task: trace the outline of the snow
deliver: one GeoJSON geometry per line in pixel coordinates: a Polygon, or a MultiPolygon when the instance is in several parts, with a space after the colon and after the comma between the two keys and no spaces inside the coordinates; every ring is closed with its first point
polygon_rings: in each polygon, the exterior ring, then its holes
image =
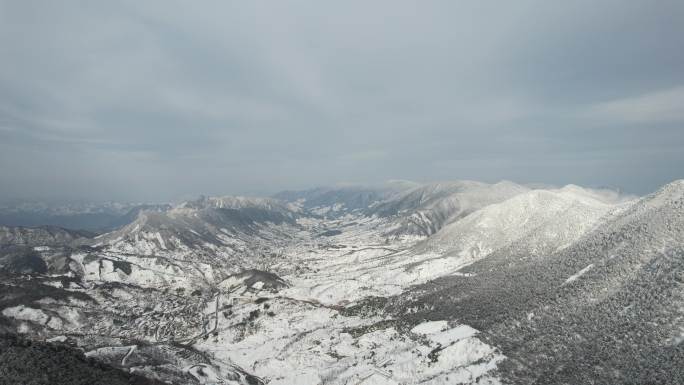
{"type": "MultiPolygon", "coordinates": [[[[492,186],[474,182],[420,186],[376,206],[398,203],[400,214],[392,217],[346,212],[341,204],[317,207],[314,212],[340,215],[334,218],[296,217],[296,225],[263,222],[249,234],[228,224],[202,224],[201,210],[196,208],[273,207],[277,212],[291,207],[269,199],[233,198],[210,198],[182,204],[163,215],[143,214],[132,224],[101,238],[106,248],[102,253],[72,255],[73,263],[83,270],[87,285],[116,282],[168,291],[202,289],[204,298],[194,297],[189,320],[183,319],[177,302],[149,304],[138,304],[137,293],[121,286],[108,289],[108,300],[136,304],[135,318],[125,330],[126,336],[160,344],[173,338],[211,356],[210,363],[183,364],[182,370],[202,383],[228,382],[227,376],[236,366],[267,380],[269,384],[451,384],[479,382],[497,385],[496,366],[505,358],[497,349],[481,340],[477,329],[448,320],[433,320],[414,325],[408,333],[385,314],[349,316],[339,310],[370,296],[384,297],[403,294],[408,288],[446,275],[466,279],[474,274],[459,270],[498,251],[515,251],[534,257],[566,248],[604,220],[606,216],[631,204],[618,196],[572,186],[554,190],[531,190],[506,182],[492,186]],[[275,292],[266,291],[265,281],[252,282],[248,289],[246,277],[233,274],[248,268],[275,272],[290,285],[275,292]],[[414,220],[438,232],[430,237],[402,231],[405,219],[414,220]],[[329,230],[341,230],[340,234],[318,237],[329,230]]],[[[45,324],[56,329],[85,329],[88,323],[79,311],[54,310],[59,316],[50,318],[41,310],[20,306],[2,310],[4,316],[45,324]]],[[[104,346],[87,354],[98,357],[136,357],[132,347],[104,346]]],[[[97,322],[106,333],[115,330],[111,317],[97,322]]],[[[594,266],[590,265],[566,280],[565,285],[574,281],[594,266]]]]}
{"type": "Polygon", "coordinates": [[[2,315],[19,320],[29,321],[41,324],[45,324],[50,317],[41,310],[28,307],[22,305],[18,305],[20,306],[11,307],[3,309],[2,315]]]}
{"type": "Polygon", "coordinates": [[[162,236],[159,232],[156,232],[155,235],[156,238],[159,243],[159,246],[163,249],[167,249],[166,245],[165,244],[164,240],[162,236]]]}
{"type": "Polygon", "coordinates": [[[447,321],[430,321],[418,325],[414,327],[411,331],[413,333],[426,335],[427,334],[432,334],[436,333],[441,332],[447,329],[448,325],[447,321]]]}
{"type": "Polygon", "coordinates": [[[463,339],[471,337],[477,334],[479,332],[477,330],[469,326],[465,325],[459,325],[457,327],[435,333],[430,333],[427,337],[431,340],[442,345],[452,344],[463,339]]]}
{"type": "MultiPolygon", "coordinates": [[[[477,339],[476,330],[465,325],[450,327],[446,321],[436,321],[417,325],[411,332],[427,335],[428,339],[416,339],[407,334],[400,333],[393,327],[368,332],[355,337],[347,331],[367,327],[383,320],[376,317],[343,316],[335,309],[276,295],[267,302],[274,316],[262,315],[246,326],[242,319],[260,307],[252,301],[246,300],[232,306],[233,316],[229,319],[219,317],[216,336],[196,343],[195,348],[213,354],[221,361],[232,362],[244,368],[249,368],[272,384],[328,384],[385,383],[415,383],[432,379],[434,384],[459,383],[453,379],[462,379],[465,384],[471,377],[466,373],[480,373],[486,378],[494,378],[493,370],[503,357],[496,350],[477,339]],[[439,359],[444,363],[434,363],[426,356],[439,346],[445,347],[439,359]],[[381,374],[389,373],[390,377],[381,374]]],[[[219,308],[230,302],[230,293],[220,296],[219,308]]],[[[212,314],[215,308],[214,304],[205,310],[205,314],[212,314]]],[[[264,293],[255,293],[254,298],[260,297],[264,293]]]]}
{"type": "Polygon", "coordinates": [[[459,260],[444,267],[448,271],[474,262],[487,256],[496,251],[515,245],[519,248],[516,252],[529,256],[542,255],[555,252],[567,247],[593,228],[603,220],[607,214],[623,204],[632,204],[618,197],[602,195],[576,186],[567,186],[558,190],[534,190],[520,194],[502,202],[489,205],[461,219],[448,224],[423,244],[418,246],[417,252],[432,252],[453,257],[459,260]]]}
{"type": "Polygon", "coordinates": [[[61,336],[57,336],[52,338],[46,339],[46,342],[50,342],[53,343],[58,342],[63,343],[67,341],[67,337],[62,335],[61,336]]]}
{"type": "Polygon", "coordinates": [[[563,284],[564,285],[570,284],[571,283],[575,281],[587,272],[594,267],[594,264],[590,264],[581,270],[577,273],[569,277],[563,284]]]}
{"type": "Polygon", "coordinates": [[[473,369],[487,369],[485,368],[478,368],[478,364],[472,365],[480,359],[495,354],[495,349],[475,338],[467,338],[456,342],[439,351],[439,358],[435,364],[429,367],[429,371],[435,374],[439,374],[442,372],[449,372],[455,374],[454,383],[463,382],[470,382],[472,379],[472,372],[458,370],[461,368],[466,368],[473,365],[473,369]]]}

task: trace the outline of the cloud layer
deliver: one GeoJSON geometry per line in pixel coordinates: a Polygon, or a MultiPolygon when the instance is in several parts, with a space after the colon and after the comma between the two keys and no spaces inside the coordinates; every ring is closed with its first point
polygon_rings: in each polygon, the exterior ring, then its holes
{"type": "Polygon", "coordinates": [[[438,1],[422,2],[225,2],[137,1],[109,2],[0,1],[0,193],[0,198],[166,200],[201,194],[258,194],[339,182],[371,182],[388,179],[438,180],[458,178],[619,186],[636,193],[646,192],[667,181],[684,177],[684,51],[684,4],[678,1],[543,2],[438,1]]]}

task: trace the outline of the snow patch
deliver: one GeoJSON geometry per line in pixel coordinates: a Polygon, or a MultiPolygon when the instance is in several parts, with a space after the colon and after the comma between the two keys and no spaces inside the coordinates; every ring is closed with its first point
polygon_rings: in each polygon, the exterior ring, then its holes
{"type": "Polygon", "coordinates": [[[430,321],[428,322],[422,323],[418,325],[411,329],[412,333],[425,335],[430,334],[441,332],[447,329],[448,325],[447,321],[430,321]]]}
{"type": "Polygon", "coordinates": [[[13,307],[6,308],[1,312],[4,316],[12,318],[19,320],[35,322],[44,325],[51,318],[41,310],[28,307],[21,305],[13,307]]]}
{"type": "Polygon", "coordinates": [[[594,267],[594,264],[591,264],[581,270],[577,273],[569,277],[561,286],[563,286],[569,284],[573,282],[579,278],[587,272],[594,267]]]}

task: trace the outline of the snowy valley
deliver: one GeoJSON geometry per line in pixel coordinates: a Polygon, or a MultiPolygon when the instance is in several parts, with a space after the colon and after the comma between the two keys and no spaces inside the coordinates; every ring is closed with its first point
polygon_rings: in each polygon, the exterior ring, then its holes
{"type": "Polygon", "coordinates": [[[569,383],[684,383],[684,347],[684,181],[676,181],[647,196],[637,197],[576,186],[540,188],[505,182],[490,184],[466,181],[427,184],[392,182],[370,187],[345,187],[283,192],[271,198],[217,197],[138,209],[128,223],[97,235],[55,227],[0,227],[0,330],[34,340],[69,346],[102,363],[149,379],[172,384],[257,384],[304,385],[569,383]]]}

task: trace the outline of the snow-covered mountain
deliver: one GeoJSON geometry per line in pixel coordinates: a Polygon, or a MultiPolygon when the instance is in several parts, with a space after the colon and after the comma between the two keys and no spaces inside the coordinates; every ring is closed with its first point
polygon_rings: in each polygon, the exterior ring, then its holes
{"type": "Polygon", "coordinates": [[[684,181],[676,181],[628,206],[606,214],[595,227],[566,247],[533,258],[512,254],[505,247],[460,270],[461,274],[428,283],[390,301],[388,308],[407,323],[415,323],[427,316],[468,324],[482,331],[485,340],[501,348],[508,358],[502,366],[502,373],[513,383],[680,383],[684,377],[682,371],[674,368],[672,363],[682,356],[684,282],[681,277],[684,272],[684,181]]]}
{"type": "Polygon", "coordinates": [[[52,226],[44,226],[32,228],[30,227],[20,227],[0,226],[0,248],[11,246],[62,246],[88,242],[88,238],[92,237],[92,234],[84,231],[74,231],[52,226]]]}
{"type": "Polygon", "coordinates": [[[597,194],[593,191],[570,185],[561,189],[543,190],[532,190],[515,196],[502,202],[489,205],[445,226],[427,240],[419,249],[438,253],[446,257],[460,259],[460,264],[467,264],[482,258],[496,250],[515,244],[521,247],[515,250],[516,255],[532,256],[550,254],[570,245],[593,227],[609,212],[632,204],[623,197],[597,194]]]}
{"type": "Polygon", "coordinates": [[[676,181],[643,198],[629,197],[610,190],[594,190],[571,185],[561,188],[459,181],[423,185],[401,182],[369,187],[340,187],[281,193],[272,198],[219,197],[201,198],[164,209],[140,210],[127,225],[99,236],[54,228],[0,228],[0,330],[82,349],[89,358],[171,384],[320,384],[683,383],[684,372],[678,364],[684,355],[684,181],[676,181]]]}
{"type": "Polygon", "coordinates": [[[205,249],[213,250],[244,251],[246,241],[257,243],[267,242],[289,237],[297,229],[298,208],[278,200],[266,198],[219,197],[217,198],[201,198],[197,200],[184,202],[166,211],[141,211],[134,221],[116,231],[97,237],[97,245],[104,246],[127,253],[148,255],[161,253],[169,251],[186,252],[205,249]]]}
{"type": "Polygon", "coordinates": [[[395,223],[389,233],[393,235],[410,235],[429,236],[435,233],[444,225],[490,204],[500,202],[528,190],[528,188],[506,181],[494,184],[469,181],[458,181],[429,184],[416,187],[394,196],[369,208],[367,213],[381,217],[392,218],[395,223]]]}
{"type": "Polygon", "coordinates": [[[289,202],[302,208],[312,215],[335,218],[351,213],[363,211],[402,192],[420,186],[416,183],[407,181],[390,181],[372,186],[356,186],[322,187],[300,191],[285,191],[275,194],[274,198],[289,202]]]}

